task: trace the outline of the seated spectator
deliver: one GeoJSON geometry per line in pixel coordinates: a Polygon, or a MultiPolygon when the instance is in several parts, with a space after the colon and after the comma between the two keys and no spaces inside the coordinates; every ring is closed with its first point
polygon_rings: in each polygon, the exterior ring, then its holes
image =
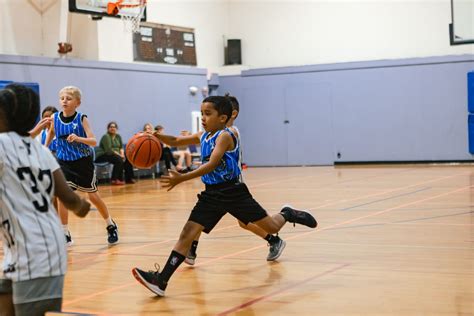
{"type": "MultiPolygon", "coordinates": [[[[192,156],[188,146],[179,146],[174,152],[173,150],[173,155],[177,160],[178,158],[178,163],[176,167],[177,170],[184,173],[190,171],[191,171],[192,161],[192,156]]],[[[190,135],[192,134],[188,131],[185,130],[181,131],[180,135],[185,136],[190,135]]]]}
{"type": "MultiPolygon", "coordinates": [[[[160,142],[162,147],[162,155],[160,159],[164,161],[167,169],[170,170],[171,168],[171,164],[173,164],[176,168],[177,164],[177,163],[173,155],[169,146],[165,144],[160,142]]],[[[156,125],[155,129],[156,132],[162,134],[164,131],[164,127],[160,125],[156,125]]]]}
{"type": "Polygon", "coordinates": [[[114,185],[123,185],[126,183],[132,184],[136,182],[133,178],[133,167],[127,159],[124,153],[124,146],[121,137],[117,132],[118,126],[116,122],[110,122],[107,126],[107,133],[101,138],[99,146],[96,149],[96,162],[107,162],[113,164],[113,168],[111,182],[114,185]],[[124,173],[125,169],[125,182],[123,181],[124,173]]]}

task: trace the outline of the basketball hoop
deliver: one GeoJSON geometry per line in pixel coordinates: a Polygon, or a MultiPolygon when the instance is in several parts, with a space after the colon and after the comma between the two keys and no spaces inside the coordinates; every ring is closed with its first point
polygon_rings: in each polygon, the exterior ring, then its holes
{"type": "Polygon", "coordinates": [[[135,33],[139,32],[140,25],[140,21],[143,16],[146,6],[147,0],[128,0],[126,1],[122,0],[118,0],[114,2],[108,2],[107,9],[107,13],[111,15],[119,15],[123,22],[124,28],[126,31],[135,33]]]}

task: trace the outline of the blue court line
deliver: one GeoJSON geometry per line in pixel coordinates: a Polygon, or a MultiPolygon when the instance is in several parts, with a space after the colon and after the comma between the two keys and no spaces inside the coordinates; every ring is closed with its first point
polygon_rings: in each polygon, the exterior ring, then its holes
{"type": "Polygon", "coordinates": [[[341,209],[339,210],[344,211],[367,205],[375,203],[382,201],[389,200],[395,198],[412,194],[420,192],[431,189],[431,187],[427,187],[425,188],[410,192],[386,198],[377,200],[370,202],[353,206],[351,207],[341,209]]]}

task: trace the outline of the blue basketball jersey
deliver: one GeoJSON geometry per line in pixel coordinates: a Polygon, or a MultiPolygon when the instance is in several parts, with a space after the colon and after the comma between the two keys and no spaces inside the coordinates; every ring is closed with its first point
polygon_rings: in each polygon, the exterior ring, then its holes
{"type": "MultiPolygon", "coordinates": [[[[57,144],[56,137],[54,137],[49,146],[50,147],[48,147],[51,152],[56,152],[57,150],[57,144]]],[[[46,139],[48,133],[48,129],[43,129],[43,130],[41,134],[41,144],[44,145],[45,145],[46,139]]]]}
{"type": "Polygon", "coordinates": [[[75,142],[69,143],[66,138],[71,134],[75,134],[80,137],[87,137],[82,122],[83,114],[77,111],[74,118],[70,123],[66,123],[61,120],[60,113],[62,112],[58,112],[53,115],[54,120],[54,124],[55,134],[57,142],[57,148],[56,155],[59,160],[68,161],[74,161],[84,157],[90,156],[92,153],[92,148],[88,145],[81,143],[75,142]]]}
{"type": "Polygon", "coordinates": [[[240,146],[239,142],[233,133],[227,128],[224,130],[220,130],[210,137],[208,138],[210,133],[206,132],[201,137],[201,158],[203,163],[207,163],[209,161],[211,154],[215,147],[216,141],[219,135],[223,132],[227,132],[231,135],[235,142],[235,147],[233,150],[225,152],[219,165],[211,172],[202,176],[202,181],[206,184],[217,184],[229,181],[238,178],[241,173],[239,165],[240,146]]]}

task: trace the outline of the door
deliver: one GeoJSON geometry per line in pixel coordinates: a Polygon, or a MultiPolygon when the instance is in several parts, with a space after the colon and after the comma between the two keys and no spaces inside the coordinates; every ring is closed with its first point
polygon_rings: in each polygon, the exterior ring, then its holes
{"type": "Polygon", "coordinates": [[[333,165],[333,147],[332,118],[331,93],[331,85],[328,83],[304,83],[290,86],[285,89],[285,106],[286,118],[284,122],[287,127],[287,131],[288,165],[333,165]]]}

